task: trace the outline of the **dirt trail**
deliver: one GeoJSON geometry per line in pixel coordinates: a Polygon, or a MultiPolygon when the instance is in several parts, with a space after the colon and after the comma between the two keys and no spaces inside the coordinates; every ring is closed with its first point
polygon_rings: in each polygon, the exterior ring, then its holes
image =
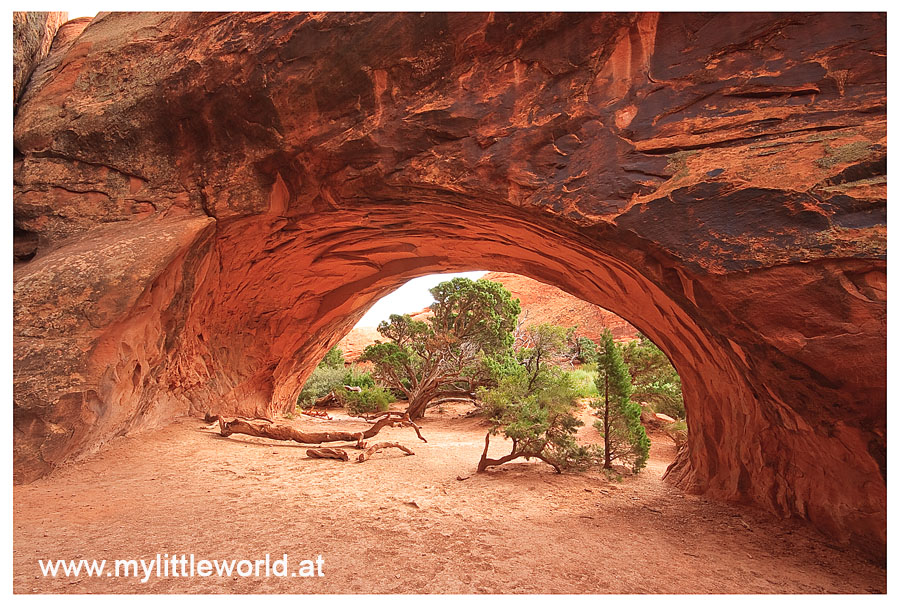
{"type": "MultiPolygon", "coordinates": [[[[14,591],[18,593],[71,592],[270,593],[862,593],[886,591],[886,571],[832,545],[802,522],[780,520],[755,509],[725,505],[680,492],[659,479],[674,454],[669,440],[655,435],[648,468],[636,477],[611,482],[599,473],[559,475],[540,461],[512,463],[485,474],[474,474],[486,430],[480,420],[461,418],[454,409],[422,422],[427,444],[417,441],[411,429],[387,429],[377,439],[399,440],[415,449],[415,457],[388,450],[363,463],[307,459],[304,446],[244,436],[220,437],[213,426],[188,418],[155,432],[118,439],[98,456],[62,469],[46,479],[14,489],[14,591]],[[251,559],[288,554],[291,570],[304,559],[324,556],[323,578],[233,577],[156,578],[143,583],[133,578],[43,578],[38,559],[154,559],[157,553],[194,554],[197,559],[251,559]]],[[[359,421],[302,418],[303,427],[359,426],[359,421]]],[[[506,444],[492,440],[492,455],[501,455],[506,444]]]]}

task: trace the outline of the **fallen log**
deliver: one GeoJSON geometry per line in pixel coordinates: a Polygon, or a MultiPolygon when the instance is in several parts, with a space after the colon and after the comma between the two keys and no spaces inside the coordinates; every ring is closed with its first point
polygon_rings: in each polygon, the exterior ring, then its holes
{"type": "Polygon", "coordinates": [[[306,449],[307,456],[314,458],[328,458],[349,461],[349,455],[345,450],[338,448],[323,447],[323,448],[306,449]]]}
{"type": "MultiPolygon", "coordinates": [[[[316,408],[342,407],[345,403],[343,398],[334,390],[333,390],[328,393],[320,397],[314,401],[311,407],[316,408]]],[[[343,385],[343,389],[348,392],[361,392],[362,388],[358,386],[343,385]]]]}
{"type": "Polygon", "coordinates": [[[409,455],[414,455],[415,453],[409,448],[397,442],[380,442],[368,447],[364,452],[360,453],[357,460],[359,462],[363,462],[372,457],[378,451],[388,448],[397,448],[409,455]]]}
{"type": "Polygon", "coordinates": [[[387,426],[400,427],[412,427],[421,440],[427,442],[420,432],[420,428],[413,422],[408,417],[405,413],[389,411],[385,413],[373,424],[364,431],[352,432],[335,430],[329,431],[306,432],[287,425],[257,423],[241,419],[236,419],[229,421],[219,417],[220,435],[226,437],[236,433],[284,441],[293,441],[304,444],[320,444],[330,442],[356,442],[356,448],[363,448],[365,440],[373,437],[378,434],[380,430],[387,426]]]}
{"type": "Polygon", "coordinates": [[[319,408],[338,407],[342,406],[342,402],[334,391],[332,391],[327,394],[315,400],[311,408],[319,408]]]}

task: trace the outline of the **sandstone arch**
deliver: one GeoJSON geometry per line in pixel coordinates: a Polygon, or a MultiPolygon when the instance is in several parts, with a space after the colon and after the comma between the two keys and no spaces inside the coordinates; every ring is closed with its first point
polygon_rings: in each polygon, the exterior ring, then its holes
{"type": "Polygon", "coordinates": [[[125,431],[157,425],[182,412],[249,413],[288,407],[314,363],[380,295],[410,278],[440,270],[494,269],[528,275],[610,309],[653,337],[681,372],[691,432],[688,455],[669,474],[677,484],[726,498],[751,500],[777,512],[806,516],[826,532],[880,554],[885,545],[886,183],[885,28],[884,15],[352,15],[115,13],[65,25],[24,91],[15,121],[15,358],[15,467],[17,480],[27,481],[125,431]]]}

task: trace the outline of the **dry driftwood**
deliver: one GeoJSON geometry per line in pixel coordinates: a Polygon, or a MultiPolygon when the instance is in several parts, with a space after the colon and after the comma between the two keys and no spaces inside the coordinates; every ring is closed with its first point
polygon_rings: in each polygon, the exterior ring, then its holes
{"type": "Polygon", "coordinates": [[[315,400],[312,406],[314,408],[340,407],[342,403],[333,390],[327,394],[315,400]]]}
{"type": "MultiPolygon", "coordinates": [[[[339,407],[343,406],[343,399],[333,390],[317,399],[313,403],[312,408],[320,408],[339,407]]],[[[344,385],[343,390],[350,392],[361,392],[363,388],[356,386],[344,385]]]]}
{"type": "Polygon", "coordinates": [[[257,423],[241,419],[235,419],[229,422],[219,417],[220,434],[226,437],[232,434],[236,433],[284,441],[293,441],[304,444],[320,444],[330,442],[355,442],[358,448],[364,447],[364,440],[374,437],[383,428],[387,426],[402,427],[411,426],[421,440],[427,442],[420,432],[420,428],[404,413],[398,412],[386,412],[364,431],[355,432],[341,431],[329,431],[305,432],[288,425],[268,424],[257,423]]]}
{"type": "Polygon", "coordinates": [[[409,448],[397,442],[381,442],[370,446],[358,456],[357,462],[363,462],[372,457],[377,452],[383,449],[390,448],[397,448],[409,455],[414,455],[415,453],[409,448]]]}
{"type": "Polygon", "coordinates": [[[300,414],[316,418],[320,418],[328,420],[332,420],[331,416],[327,414],[327,412],[323,410],[319,411],[320,410],[309,409],[311,410],[302,410],[300,414]]]}
{"type": "Polygon", "coordinates": [[[324,448],[319,448],[307,449],[306,452],[307,456],[314,458],[328,458],[337,459],[345,461],[349,461],[349,456],[347,452],[340,448],[322,447],[324,448]]]}

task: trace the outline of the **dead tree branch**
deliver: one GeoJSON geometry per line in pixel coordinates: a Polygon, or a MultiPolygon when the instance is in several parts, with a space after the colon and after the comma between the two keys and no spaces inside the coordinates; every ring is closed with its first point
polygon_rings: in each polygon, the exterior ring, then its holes
{"type": "Polygon", "coordinates": [[[368,447],[366,450],[359,455],[357,461],[362,463],[372,457],[372,455],[381,450],[388,448],[398,448],[408,455],[414,455],[415,453],[407,447],[397,442],[380,442],[368,447]]]}
{"type": "Polygon", "coordinates": [[[306,454],[312,458],[331,458],[345,461],[349,461],[349,454],[344,449],[338,448],[322,447],[324,448],[319,448],[307,449],[306,454]]]}
{"type": "Polygon", "coordinates": [[[364,447],[364,441],[375,436],[386,426],[399,427],[412,427],[421,440],[427,442],[421,434],[419,426],[409,420],[405,413],[391,412],[385,413],[373,424],[364,431],[352,432],[335,430],[331,431],[306,432],[288,425],[270,424],[263,424],[241,419],[236,419],[229,421],[219,417],[220,434],[225,437],[229,436],[235,433],[284,441],[293,441],[304,444],[320,444],[330,442],[356,442],[357,449],[364,447]]]}

